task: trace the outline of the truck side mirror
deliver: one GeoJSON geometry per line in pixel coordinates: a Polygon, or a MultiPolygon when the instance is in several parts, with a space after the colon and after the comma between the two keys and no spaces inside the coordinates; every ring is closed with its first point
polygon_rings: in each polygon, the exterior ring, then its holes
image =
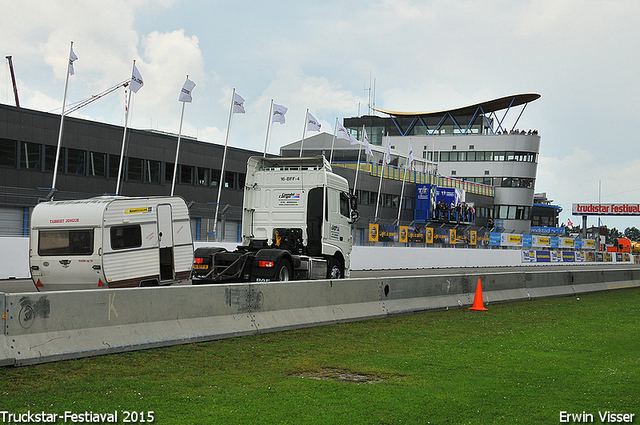
{"type": "Polygon", "coordinates": [[[351,214],[350,214],[352,222],[354,222],[358,220],[359,216],[359,214],[357,210],[357,198],[355,195],[351,195],[350,198],[350,202],[351,214]]]}

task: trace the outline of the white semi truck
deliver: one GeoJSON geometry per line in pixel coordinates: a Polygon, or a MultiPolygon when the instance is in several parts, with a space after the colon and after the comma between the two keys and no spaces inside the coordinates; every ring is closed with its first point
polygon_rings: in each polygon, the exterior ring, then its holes
{"type": "Polygon", "coordinates": [[[192,276],[192,284],[255,281],[277,281],[319,279],[337,279],[349,276],[352,244],[352,224],[358,217],[356,200],[349,192],[349,186],[346,179],[332,172],[331,166],[323,156],[303,158],[268,158],[255,156],[248,159],[243,203],[242,242],[234,252],[220,247],[202,247],[195,249],[192,276]]]}

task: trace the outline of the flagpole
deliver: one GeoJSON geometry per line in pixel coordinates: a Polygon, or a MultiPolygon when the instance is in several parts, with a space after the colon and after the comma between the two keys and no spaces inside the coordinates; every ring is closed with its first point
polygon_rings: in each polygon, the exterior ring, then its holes
{"type": "Polygon", "coordinates": [[[214,218],[214,227],[213,225],[214,240],[218,240],[217,227],[217,222],[220,202],[221,192],[222,188],[224,184],[224,172],[228,142],[231,123],[233,112],[233,107],[235,96],[235,87],[233,90],[231,101],[229,117],[226,135],[225,142],[221,171],[218,190],[216,205],[216,210],[214,218]]]}
{"type": "MultiPolygon", "coordinates": [[[[175,157],[173,174],[171,192],[171,196],[174,196],[175,182],[176,182],[177,166],[178,162],[180,145],[181,139],[181,135],[185,105],[186,102],[182,102],[182,108],[177,143],[176,155],[175,157]]],[[[188,79],[188,74],[187,77],[188,79]]]]}
{"type": "MultiPolygon", "coordinates": [[[[125,113],[125,120],[123,136],[119,166],[117,182],[116,191],[115,193],[117,197],[120,193],[120,187],[122,175],[122,171],[124,155],[125,149],[126,137],[128,125],[128,120],[129,110],[131,107],[132,90],[129,89],[126,112],[125,113]]],[[[133,62],[132,75],[133,75],[135,68],[135,59],[133,62]]],[[[172,197],[173,195],[173,186],[172,188],[172,197]]]]}
{"type": "MultiPolygon", "coordinates": [[[[379,185],[376,203],[376,209],[374,218],[377,219],[378,217],[378,212],[380,201],[380,197],[382,182],[383,177],[384,173],[384,165],[386,162],[385,157],[383,154],[382,165],[382,171],[380,176],[379,185]]],[[[390,141],[389,140],[389,134],[387,131],[387,145],[389,146],[390,141]]]]}
{"type": "Polygon", "coordinates": [[[329,163],[331,164],[332,162],[334,147],[336,137],[337,129],[338,119],[336,116],[336,123],[334,127],[334,132],[333,136],[329,163]]]}
{"type": "Polygon", "coordinates": [[[309,109],[307,108],[306,110],[304,122],[302,139],[301,140],[301,144],[300,148],[299,157],[302,157],[303,149],[304,142],[307,129],[308,117],[308,113],[309,109]]]}
{"type": "MultiPolygon", "coordinates": [[[[355,197],[357,184],[359,170],[360,168],[360,159],[362,144],[362,142],[361,141],[359,145],[358,156],[357,165],[354,183],[353,194],[355,197]]],[[[363,131],[364,129],[365,125],[363,123],[363,131]]],[[[364,131],[362,137],[364,138],[364,131]]]]}
{"type": "MultiPolygon", "coordinates": [[[[51,200],[53,200],[53,195],[56,189],[57,171],[58,167],[61,144],[63,132],[64,119],[65,115],[65,106],[66,102],[67,92],[69,77],[70,73],[69,66],[67,66],[67,73],[65,82],[65,86],[63,98],[60,127],[56,153],[56,157],[53,172],[53,177],[51,195],[51,200]]],[[[73,44],[72,40],[70,46],[69,58],[71,58],[73,44]]]]}
{"type": "Polygon", "coordinates": [[[271,99],[270,109],[266,135],[265,144],[263,155],[263,157],[266,157],[266,154],[269,137],[270,130],[272,117],[273,113],[273,99],[271,99]]]}
{"type": "MultiPolygon", "coordinates": [[[[401,195],[399,201],[398,211],[397,220],[398,230],[399,230],[402,201],[404,192],[406,178],[407,170],[405,165],[404,169],[403,180],[402,184],[401,195]]],[[[399,231],[398,233],[399,236],[399,231]]]]}

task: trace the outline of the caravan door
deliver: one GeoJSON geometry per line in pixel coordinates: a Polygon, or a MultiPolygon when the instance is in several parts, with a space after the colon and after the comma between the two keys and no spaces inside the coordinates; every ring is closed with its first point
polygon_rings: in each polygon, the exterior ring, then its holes
{"type": "Polygon", "coordinates": [[[158,239],[159,249],[160,281],[175,280],[174,252],[173,227],[172,214],[172,208],[170,204],[161,204],[157,206],[158,239]]]}

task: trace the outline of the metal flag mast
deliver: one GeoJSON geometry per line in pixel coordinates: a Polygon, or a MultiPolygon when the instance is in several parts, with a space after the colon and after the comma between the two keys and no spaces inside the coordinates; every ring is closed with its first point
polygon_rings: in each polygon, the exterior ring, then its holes
{"type": "Polygon", "coordinates": [[[216,211],[214,217],[214,227],[213,225],[214,240],[218,240],[217,229],[218,214],[219,210],[221,193],[222,188],[224,184],[224,173],[226,158],[227,149],[232,117],[234,111],[235,91],[234,87],[233,90],[231,101],[229,117],[226,135],[225,144],[220,175],[217,198],[216,205],[216,211]]]}
{"type": "Polygon", "coordinates": [[[378,220],[378,211],[380,203],[380,196],[382,183],[384,172],[384,163],[389,164],[390,162],[390,141],[389,132],[387,132],[387,152],[383,158],[382,169],[382,173],[381,171],[378,192],[376,202],[376,208],[375,213],[374,220],[378,220]]]}
{"type": "MultiPolygon", "coordinates": [[[[402,187],[399,202],[397,220],[398,231],[398,235],[400,235],[400,230],[399,232],[400,224],[400,219],[402,203],[405,185],[407,170],[406,164],[404,168],[402,187]]],[[[410,172],[412,169],[413,155],[411,143],[409,143],[409,154],[407,160],[409,166],[410,172]]]]}
{"type": "Polygon", "coordinates": [[[300,151],[299,153],[299,157],[302,157],[303,147],[306,133],[308,125],[309,108],[306,109],[304,124],[303,129],[303,133],[301,141],[300,151]]]}
{"type": "Polygon", "coordinates": [[[53,196],[56,190],[57,171],[58,167],[61,144],[63,132],[64,119],[65,115],[65,108],[68,84],[69,79],[69,75],[73,73],[73,61],[77,60],[77,56],[73,53],[73,42],[71,40],[69,57],[69,61],[65,83],[65,87],[64,91],[60,125],[59,132],[56,154],[55,162],[53,172],[53,179],[52,184],[51,191],[48,197],[51,200],[53,200],[53,196]]]}
{"type": "MultiPolygon", "coordinates": [[[[354,195],[355,197],[357,184],[358,179],[358,175],[360,167],[360,159],[362,144],[362,142],[359,143],[358,155],[356,172],[354,182],[354,186],[352,195],[354,195]]],[[[366,135],[365,130],[365,126],[363,123],[363,142],[366,135]]]]}
{"type": "MultiPolygon", "coordinates": [[[[122,171],[126,140],[127,131],[128,127],[128,121],[129,111],[131,108],[132,91],[131,87],[128,94],[127,107],[125,113],[125,120],[121,151],[117,181],[116,190],[115,192],[116,196],[120,194],[120,187],[122,175],[122,171]]],[[[135,60],[133,62],[132,75],[133,77],[135,70],[135,60]]],[[[172,196],[173,194],[173,187],[172,189],[172,196]]]]}
{"type": "Polygon", "coordinates": [[[273,99],[271,99],[270,106],[268,122],[266,136],[264,149],[263,153],[263,157],[266,157],[266,153],[268,144],[269,137],[271,124],[272,124],[273,106],[273,99]]]}

